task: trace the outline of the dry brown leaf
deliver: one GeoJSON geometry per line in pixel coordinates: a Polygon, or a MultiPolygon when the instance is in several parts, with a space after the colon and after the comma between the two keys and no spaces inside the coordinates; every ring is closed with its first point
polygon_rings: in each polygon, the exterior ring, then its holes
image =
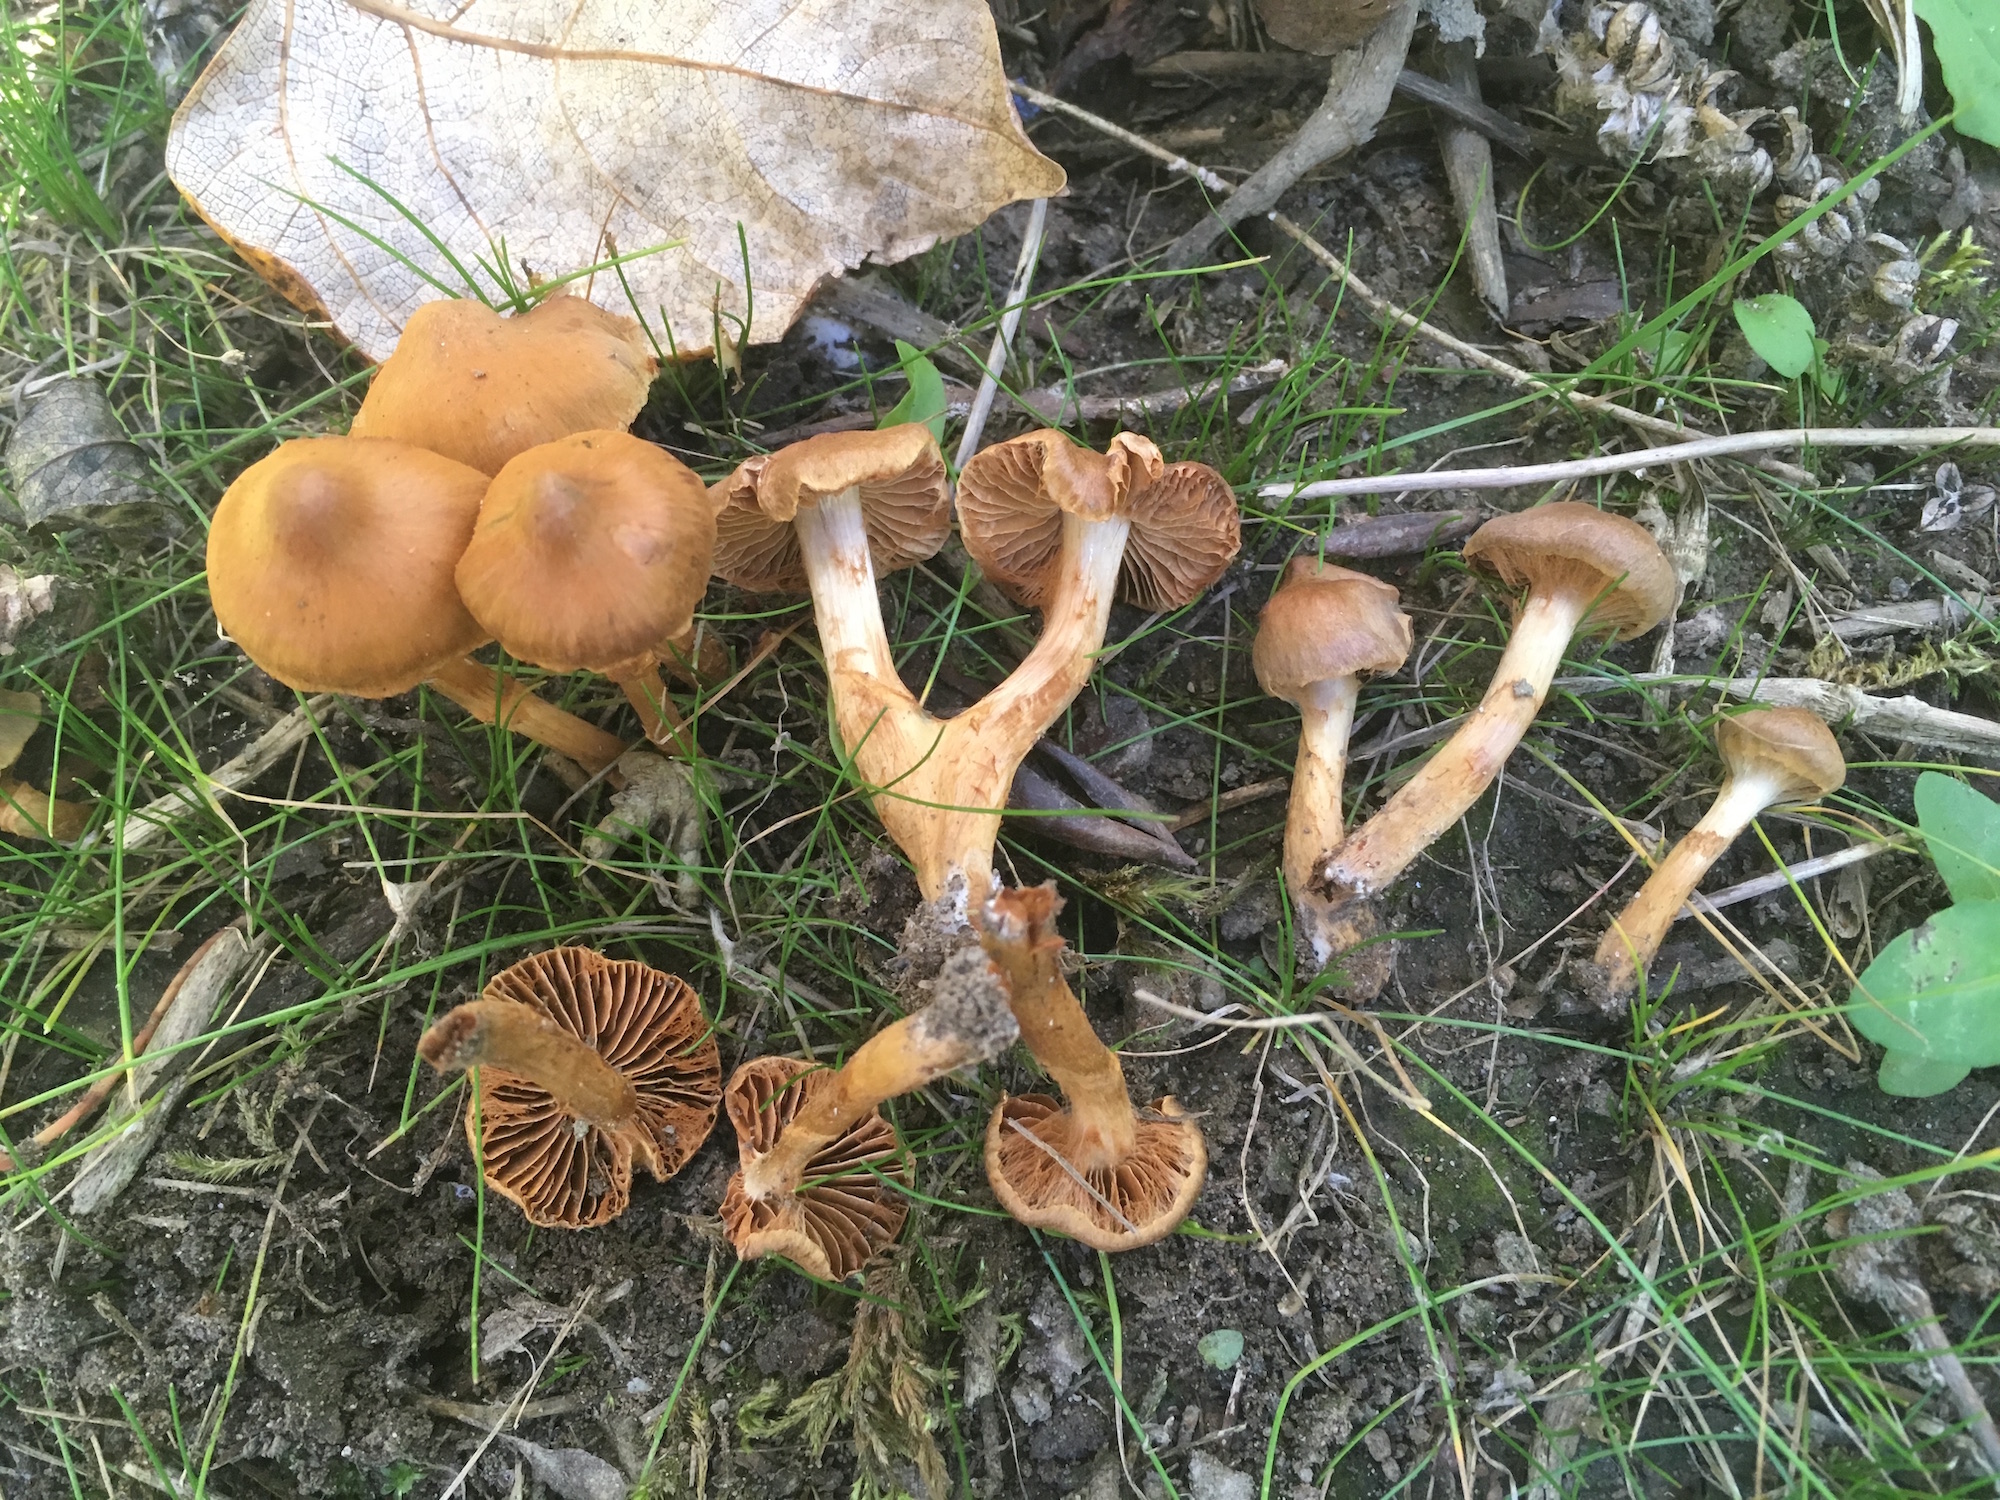
{"type": "Polygon", "coordinates": [[[684,355],[710,350],[718,316],[740,319],[754,300],[753,342],[780,338],[819,280],[870,258],[893,262],[974,227],[1003,203],[1058,191],[1063,171],[1034,150],[1014,117],[986,0],[658,0],[641,6],[565,0],[252,0],[240,24],[177,111],[167,147],[168,171],[198,211],[284,293],[378,360],[392,350],[405,316],[425,300],[467,290],[446,259],[396,206],[418,219],[469,270],[502,246],[515,275],[554,278],[624,253],[680,242],[622,267],[632,304],[613,273],[598,273],[589,291],[605,306],[636,313],[684,355]],[[742,226],[754,298],[746,295],[742,226]]]}

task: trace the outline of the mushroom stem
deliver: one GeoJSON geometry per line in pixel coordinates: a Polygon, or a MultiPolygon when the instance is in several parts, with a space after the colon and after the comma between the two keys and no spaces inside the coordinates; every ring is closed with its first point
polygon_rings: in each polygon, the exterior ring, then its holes
{"type": "Polygon", "coordinates": [[[753,1200],[790,1193],[800,1185],[811,1158],[888,1100],[922,1087],[943,1074],[979,1060],[966,1038],[923,1034],[921,1012],[894,1023],[864,1043],[786,1128],[772,1150],[744,1169],[745,1194],[753,1200]]]}
{"type": "Polygon", "coordinates": [[[1615,917],[1599,943],[1593,960],[1606,974],[1606,992],[1613,997],[1631,994],[1653,959],[1679,911],[1719,857],[1763,810],[1784,799],[1789,789],[1784,777],[1754,770],[1747,774],[1730,773],[1708,811],[1653,871],[1632,901],[1615,917]]]}
{"type": "Polygon", "coordinates": [[[426,682],[483,723],[497,724],[573,759],[594,775],[613,765],[626,748],[618,738],[547,702],[494,668],[462,656],[436,667],[426,682]]]}
{"type": "Polygon", "coordinates": [[[1091,520],[1064,514],[1063,558],[1055,591],[1047,603],[1037,643],[1014,671],[975,705],[946,724],[939,748],[927,765],[933,805],[945,809],[927,818],[917,876],[927,898],[936,899],[962,874],[970,901],[982,901],[993,887],[993,851],[1013,777],[1039,737],[1086,685],[1104,640],[1130,528],[1126,518],[1091,520]]]}
{"type": "Polygon", "coordinates": [[[1385,805],[1319,865],[1310,887],[1338,908],[1372,897],[1393,882],[1421,851],[1459,819],[1492,782],[1540,710],[1566,649],[1602,584],[1534,591],[1523,605],[1490,687],[1462,726],[1385,805]]]}
{"type": "Polygon", "coordinates": [[[1052,885],[997,892],[986,904],[980,934],[981,945],[1004,978],[1023,1044],[1060,1087],[1075,1125],[1079,1148],[1069,1164],[1085,1175],[1114,1168],[1134,1152],[1138,1127],[1117,1055],[1099,1039],[1061,970],[1062,939],[1052,930],[1056,896],[1052,885]]]}
{"type": "Polygon", "coordinates": [[[418,1042],[419,1055],[443,1073],[484,1065],[518,1076],[545,1089],[563,1109],[586,1124],[611,1129],[633,1123],[639,1102],[634,1084],[606,1062],[594,1050],[533,1007],[512,1001],[483,999],[460,1005],[432,1025],[418,1042]]]}
{"type": "Polygon", "coordinates": [[[666,690],[657,665],[649,663],[642,669],[612,677],[638,715],[646,738],[666,756],[687,760],[696,759],[696,752],[692,737],[666,690]]]}
{"type": "Polygon", "coordinates": [[[1344,835],[1343,786],[1347,750],[1359,688],[1359,678],[1346,675],[1312,683],[1300,696],[1301,725],[1284,835],[1283,872],[1294,901],[1302,912],[1316,911],[1322,903],[1309,892],[1313,873],[1319,862],[1341,844],[1344,835]]]}
{"type": "Polygon", "coordinates": [[[997,1056],[1020,1035],[998,972],[977,950],[967,949],[948,960],[933,983],[931,1004],[889,1026],[864,1043],[840,1070],[823,1079],[767,1152],[744,1166],[743,1191],[752,1202],[793,1193],[802,1183],[812,1160],[875,1112],[884,1101],[923,1087],[944,1074],[997,1056]]]}

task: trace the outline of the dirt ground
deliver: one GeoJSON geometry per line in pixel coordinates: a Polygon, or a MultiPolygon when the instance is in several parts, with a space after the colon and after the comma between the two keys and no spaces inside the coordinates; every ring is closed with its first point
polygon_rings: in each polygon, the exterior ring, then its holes
{"type": "MultiPolygon", "coordinates": [[[[921,1167],[905,1248],[856,1286],[825,1288],[776,1263],[735,1266],[713,1215],[736,1156],[726,1123],[672,1182],[635,1184],[629,1213],[585,1235],[531,1230],[507,1203],[478,1195],[457,1099],[425,1113],[441,1081],[410,1063],[426,1019],[476,992],[476,958],[269,1035],[230,1078],[185,1097],[116,1212],[70,1226],[17,1199],[1,1239],[1,1494],[166,1493],[132,1433],[194,1432],[225,1403],[207,1495],[318,1497],[469,1496],[827,1496],[922,1485],[908,1451],[857,1461],[849,1411],[820,1446],[785,1406],[848,1366],[857,1313],[922,1371],[951,1492],[1032,1500],[1166,1493],[1153,1461],[1193,1500],[1387,1496],[1413,1471],[1424,1493],[1502,1496],[1527,1473],[1527,1437],[1492,1436],[1462,1482],[1438,1369],[1463,1423],[1585,1358],[1631,1292],[1607,1239],[1643,1257],[1676,1166],[1645,1111],[1675,1098],[1675,1130],[1715,1139],[1744,1216],[1730,1234],[1773,1224],[1787,1168],[1758,1142],[1805,1141],[1824,1161],[1914,1171],[1932,1147],[1980,1149],[2000,1085],[1986,1072],[1935,1101],[1882,1098],[1865,1043],[1849,1059],[1799,1026],[1710,1072],[1727,1038],[1671,1076],[1638,1076],[1663,1031],[1694,1014],[1748,1018],[1770,1001],[1707,936],[1676,929],[1680,984],[1648,1036],[1588,1005],[1566,967],[1599,927],[1576,909],[1631,870],[1629,848],[1547,764],[1520,754],[1490,797],[1399,886],[1390,914],[1404,941],[1382,1024],[1422,1060],[1434,1119],[1343,1073],[1365,1143],[1302,1054],[1273,1034],[1163,1021],[1143,992],[1208,1012],[1277,987],[1282,795],[1251,800],[1181,833],[1201,878],[1184,881],[1009,829],[1018,879],[1061,877],[1080,993],[1141,1099],[1170,1093],[1201,1119],[1212,1162],[1189,1232],[1112,1260],[998,1216],[976,1158],[991,1100],[1038,1083],[1023,1055],[897,1104],[921,1167]],[[1402,1320],[1288,1389],[1308,1361],[1399,1315],[1402,1320]],[[1216,1369],[1201,1341],[1238,1331],[1241,1356],[1216,1369]],[[1114,1407],[1112,1360],[1151,1458],[1114,1407]],[[471,1349],[477,1243],[479,1375],[471,1349]]],[[[1289,773],[1297,716],[1256,691],[1247,649],[1256,613],[1300,530],[1252,510],[1242,555],[1202,606],[1116,655],[1071,715],[1070,745],[1172,813],[1289,773]]],[[[1379,431],[1439,429],[1490,407],[1494,389],[1422,347],[1378,358],[1380,336],[1297,251],[1254,223],[1243,239],[1263,265],[1101,297],[1078,291],[1027,320],[1031,352],[1097,367],[1269,341],[1284,356],[1316,336],[1373,379],[1318,399],[1395,408],[1379,431]]],[[[1671,174],[1653,173],[1638,211],[1555,252],[1511,245],[1519,339],[1502,337],[1455,278],[1429,315],[1475,341],[1563,368],[1609,342],[1623,306],[1657,311],[1671,258],[1713,256],[1671,174]]],[[[1386,297],[1419,302],[1443,279],[1458,232],[1429,116],[1399,103],[1372,143],[1287,198],[1386,297]]],[[[1941,550],[1978,575],[2000,577],[1991,529],[1918,530],[1935,464],[1902,474],[1825,461],[1848,530],[1775,509],[1736,468],[1698,474],[1717,508],[1769,520],[1779,546],[1834,545],[1853,605],[1934,594],[1906,563],[1941,550]]],[[[1481,688],[1502,630],[1462,570],[1440,553],[1364,564],[1402,590],[1421,649],[1363,701],[1350,780],[1374,801],[1420,729],[1481,688]]],[[[1715,769],[1680,715],[1699,689],[1552,698],[1536,742],[1609,807],[1679,833],[1707,806],[1715,769]]],[[[1041,119],[1034,136],[1072,172],[1072,193],[1053,206],[1041,284],[1071,284],[1196,222],[1194,192],[1067,123],[1041,119]]],[[[245,1020],[285,1011],[344,981],[393,920],[349,822],[332,821],[279,854],[270,894],[319,948],[316,966],[282,957],[254,989],[245,1020]]],[[[1671,628],[1681,674],[1808,673],[1814,639],[1762,608],[1784,577],[1764,535],[1716,524],[1707,570],[1671,628]]],[[[1316,103],[1311,83],[1191,93],[1148,85],[1122,54],[1078,75],[1070,96],[1219,166],[1259,162],[1316,103]]],[[[694,977],[719,1015],[724,1066],[792,1044],[781,1005],[718,992],[709,921],[651,910],[614,934],[621,952],[694,977]]],[[[1855,354],[1848,398],[1869,422],[1983,420],[1996,370],[1981,329],[1945,379],[1904,383],[1855,354]]],[[[887,992],[898,985],[893,946],[917,894],[903,866],[853,832],[854,868],[827,913],[866,935],[852,962],[887,992]]],[[[1812,892],[1825,919],[1865,923],[1877,947],[1945,901],[1927,860],[1893,853],[1812,892]]],[[[1544,410],[1481,418],[1394,455],[1407,468],[1490,443],[1519,463],[1588,451],[1594,429],[1544,410]]],[[[1995,1286],[1985,1218],[1923,1244],[1925,1272],[1955,1340],[1981,1328],[1995,1286]]],[[[747,357],[746,376],[777,427],[841,415],[806,400],[842,378],[805,329],[747,357]]],[[[1846,993],[1808,912],[1784,892],[1730,911],[1745,937],[1808,991],[1846,993]]],[[[1580,1414],[1590,1464],[1564,1481],[1577,1494],[1720,1494],[1694,1447],[1663,1443],[1635,1475],[1580,1414]]],[[[1933,235],[1992,153],[1937,150],[1889,183],[1872,227],[1933,235]]],[[[780,864],[808,798],[761,785],[722,794],[730,836],[780,864]]],[[[636,429],[712,472],[730,458],[699,431],[720,405],[661,386],[636,429]]],[[[898,281],[1005,276],[1026,210],[1018,207],[898,281]]],[[[1529,32],[1510,8],[1493,16],[1490,103],[1524,117],[1549,99],[1522,58],[1529,32]]],[[[1254,395],[1159,423],[1168,453],[1229,465],[1254,395]]],[[[366,764],[371,736],[416,733],[413,700],[392,700],[329,722],[329,749],[366,764]]],[[[1609,168],[1566,167],[1541,183],[1547,239],[1585,219],[1609,168]]],[[[1008,32],[1010,64],[1044,74],[1097,23],[1051,32],[1074,4],[1008,32]]],[[[1836,342],[1879,346],[1898,319],[1828,288],[1815,295],[1836,342]]],[[[262,725],[212,698],[187,727],[206,765],[234,754],[262,725]]],[[[141,1013],[223,915],[219,906],[131,975],[141,1013]]],[[[1993,677],[1932,672],[1898,690],[1992,717],[1993,677]]],[[[472,867],[458,899],[539,922],[503,861],[472,867]]],[[[24,1046],[6,1088],[27,1098],[77,1075],[77,1057],[24,1046]]],[[[708,607],[745,660],[771,607],[716,586],[708,607]]],[[[1859,768],[1851,799],[1907,820],[1913,771],[1859,768]]],[[[99,975],[70,999],[68,1023],[117,1044],[117,994],[99,975]]],[[[740,712],[762,716],[813,667],[793,648],[744,689],[740,712]]],[[[941,613],[955,581],[942,564],[899,595],[906,621],[941,613]]],[[[844,976],[787,947],[774,960],[804,993],[841,995],[844,976]]],[[[1909,661],[1908,639],[1861,647],[1842,671],[1877,682],[1909,661]]],[[[553,825],[593,816],[540,774],[525,803],[553,825]]],[[[1879,1334],[1881,1315],[1796,1286],[1796,1301],[1879,1334]]],[[[1765,823],[1781,857],[1825,851],[1799,819],[1765,823]]],[[[1752,840],[1723,857],[1711,889],[1769,869],[1752,840]]],[[[326,784],[322,758],[258,783],[274,797],[326,784]]],[[[1773,7],[1748,1],[1709,40],[1718,57],[1773,7]]],[[[1712,1310],[1719,1338],[1747,1325],[1751,1293],[1735,1287],[1712,1310]]],[[[1448,492],[1389,499],[1384,509],[1443,509],[1495,499],[1448,492]]],[[[1647,671],[1660,642],[1650,635],[1605,655],[1611,668],[1647,671]]],[[[1750,395],[1732,424],[1789,421],[1779,397],[1750,395]]],[[[1166,48],[1217,45],[1211,26],[1187,11],[1166,48]]],[[[1686,1414],[1662,1400],[1633,1441],[1681,1431],[1686,1414]]],[[[1926,758],[1844,734],[1851,762],[1926,758]]],[[[1754,359],[1731,330],[1710,351],[1719,368],[1749,370],[1754,359]]],[[[1500,157],[1500,201],[1513,202],[1535,164],[1500,157]]],[[[433,909],[403,939],[419,958],[443,945],[433,909]]],[[[885,336],[852,327],[866,358],[894,360],[885,336]]],[[[1342,1033],[1383,1068],[1366,1025],[1342,1033]]],[[[886,1408],[889,1388],[862,1382],[861,1406],[886,1408]]],[[[2000,250],[1984,213],[1958,221],[2000,250]]],[[[1624,506],[1651,478],[1605,487],[1624,506]]],[[[274,345],[274,383],[301,363],[274,345]]],[[[1121,606],[1111,640],[1145,623],[1121,606]]]]}

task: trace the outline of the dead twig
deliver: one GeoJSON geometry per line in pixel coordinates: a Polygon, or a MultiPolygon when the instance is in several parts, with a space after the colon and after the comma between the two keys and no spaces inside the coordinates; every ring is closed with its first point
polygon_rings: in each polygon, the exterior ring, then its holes
{"type": "MultiPolygon", "coordinates": [[[[1458,212],[1465,227],[1465,257],[1471,268],[1475,290],[1503,325],[1510,313],[1510,298],[1499,233],[1491,144],[1484,134],[1455,122],[1442,123],[1439,132],[1442,158],[1458,212]]],[[[1478,100],[1479,86],[1472,41],[1445,43],[1440,48],[1447,81],[1460,93],[1478,100]]]]}
{"type": "Polygon", "coordinates": [[[1174,269],[1189,269],[1204,259],[1222,234],[1244,218],[1270,210],[1291,187],[1312,170],[1368,142],[1388,105],[1409,48],[1418,8],[1416,0],[1403,0],[1362,42],[1333,55],[1325,98],[1300,129],[1277,153],[1167,249],[1163,263],[1174,269]]]}
{"type": "Polygon", "coordinates": [[[998,390],[1000,378],[1011,356],[1012,347],[1044,242],[1049,201],[1037,198],[1032,203],[1013,280],[966,422],[966,426],[954,458],[954,468],[961,469],[976,451],[998,390]]]}
{"type": "MultiPolygon", "coordinates": [[[[1374,291],[1310,232],[1283,214],[1271,212],[1270,222],[1337,277],[1344,289],[1371,312],[1519,388],[1547,393],[1579,413],[1605,416],[1642,431],[1676,439],[1685,438],[1691,430],[1682,424],[1626,407],[1606,397],[1579,394],[1565,381],[1524,370],[1430,323],[1374,291]]],[[[1237,188],[1212,171],[1068,101],[1019,81],[1009,85],[1015,94],[1044,109],[1064,115],[1161,162],[1171,171],[1184,173],[1212,193],[1227,195],[1237,188]]],[[[1761,455],[1755,465],[1791,484],[1810,485],[1814,477],[1797,467],[1761,455]]],[[[1447,488],[1452,484],[1451,471],[1441,471],[1427,485],[1377,484],[1361,494],[1403,488],[1447,488]]],[[[1267,486],[1261,495],[1282,498],[1309,493],[1295,486],[1267,486]]]]}

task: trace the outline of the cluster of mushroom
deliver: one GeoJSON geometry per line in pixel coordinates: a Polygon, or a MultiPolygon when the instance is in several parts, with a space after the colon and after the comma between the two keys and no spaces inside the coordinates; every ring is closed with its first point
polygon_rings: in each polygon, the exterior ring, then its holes
{"type": "MultiPolygon", "coordinates": [[[[1253,651],[1253,666],[1265,691],[1299,706],[1302,724],[1281,866],[1296,915],[1300,958],[1308,970],[1337,964],[1339,984],[1351,998],[1373,999],[1390,972],[1378,900],[1429,845],[1462,817],[1495,779],[1539,712],[1569,646],[1577,637],[1635,638],[1667,619],[1675,599],[1673,568],[1650,534],[1636,523],[1577,501],[1555,501],[1487,521],[1465,543],[1464,560],[1511,592],[1513,630],[1486,694],[1451,737],[1366,822],[1347,833],[1341,803],[1347,744],[1361,682],[1400,667],[1412,646],[1411,626],[1392,587],[1364,574],[1295,557],[1265,609],[1253,651]]],[[[1844,784],[1845,762],[1826,724],[1801,709],[1764,709],[1743,713],[1719,724],[1716,743],[1729,773],[1713,808],[1658,865],[1633,902],[1611,922],[1583,976],[1588,991],[1607,1009],[1622,1005],[1637,991],[1673,920],[1722,851],[1763,810],[1825,796],[1844,784]]]]}
{"type": "Polygon", "coordinates": [[[689,683],[710,680],[727,664],[718,641],[701,636],[692,615],[707,586],[716,525],[706,486],[685,465],[625,430],[643,406],[657,363],[638,325],[577,298],[556,296],[511,319],[472,301],[434,301],[415,312],[396,351],[377,373],[348,436],[293,439],[241,474],[217,504],[207,543],[208,584],[220,626],[267,673],[294,689],[386,698],[426,683],[484,722],[497,722],[575,759],[590,773],[609,772],[626,748],[616,737],[544,701],[469,654],[494,639],[514,658],[557,672],[598,672],[620,685],[654,746],[688,756],[693,744],[658,674],[662,664],[689,683]]]}
{"type": "Polygon", "coordinates": [[[902,683],[881,613],[877,577],[935,554],[948,535],[955,496],[934,437],[922,424],[820,436],[747,462],[710,489],[670,456],[626,433],[657,366],[636,323],[559,296],[516,318],[454,301],[421,308],[376,377],[348,436],[292,440],[239,477],[216,508],[207,555],[217,621],[258,665],[292,688],[383,698],[427,683],[478,717],[525,734],[617,781],[624,745],[469,655],[488,640],[548,671],[600,673],[621,687],[655,748],[692,759],[699,748],[660,680],[660,667],[701,685],[727,665],[691,618],[711,572],[745,589],[811,592],[842,751],[887,830],[912,860],[932,924],[960,947],[932,982],[931,1004],[870,1038],[836,1071],[800,1059],[752,1058],[718,1091],[718,1056],[694,993],[673,977],[569,947],[520,963],[425,1034],[422,1054],[440,1068],[480,1070],[468,1124],[491,1184],[542,1225],[600,1224],[623,1209],[635,1163],[664,1178],[697,1148],[725,1103],[743,1155],[723,1215],[744,1257],[780,1252],[818,1275],[845,1276],[896,1233],[907,1170],[878,1105],[1022,1040],[1065,1095],[1003,1098],[986,1129],[986,1162],[995,1193],[1015,1216],[1113,1250],[1151,1243],[1179,1224],[1202,1185],[1207,1159],[1199,1127],[1167,1097],[1136,1109],[1115,1054],[1098,1039],[1064,977],[1054,889],[1000,890],[993,850],[1016,769],[1090,677],[1117,597],[1157,611],[1192,603],[1237,553],[1235,496],[1212,468],[1166,462],[1148,439],[1120,433],[1102,454],[1045,430],[987,448],[964,466],[955,495],[963,544],[1000,588],[1044,614],[1040,638],[1014,673],[958,717],[939,719],[902,683]]]}

